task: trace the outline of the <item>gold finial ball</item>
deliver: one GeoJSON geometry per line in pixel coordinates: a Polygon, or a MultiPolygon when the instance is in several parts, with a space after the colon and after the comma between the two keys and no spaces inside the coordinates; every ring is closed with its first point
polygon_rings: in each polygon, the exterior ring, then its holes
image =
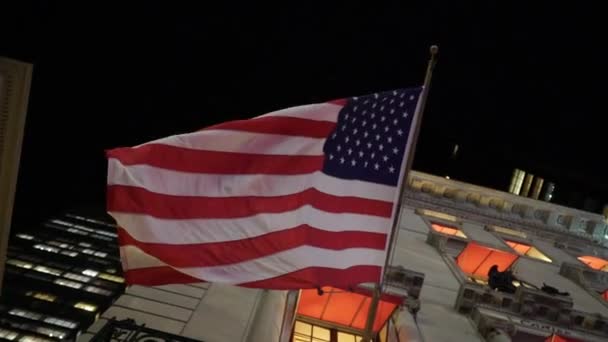
{"type": "Polygon", "coordinates": [[[432,55],[436,55],[438,53],[439,47],[436,45],[432,45],[430,48],[430,52],[432,55]]]}

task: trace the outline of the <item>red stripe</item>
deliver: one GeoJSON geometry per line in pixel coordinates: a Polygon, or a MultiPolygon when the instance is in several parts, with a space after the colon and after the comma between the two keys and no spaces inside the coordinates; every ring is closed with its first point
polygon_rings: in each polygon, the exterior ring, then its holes
{"type": "Polygon", "coordinates": [[[348,99],[344,98],[342,99],[338,99],[327,102],[333,104],[334,104],[342,106],[346,106],[348,102],[348,99]]]}
{"type": "Polygon", "coordinates": [[[314,189],[310,189],[289,195],[270,197],[198,197],[176,196],[154,193],[142,188],[118,185],[113,185],[107,187],[108,211],[146,214],[157,218],[178,219],[213,218],[229,218],[246,217],[262,213],[279,213],[291,211],[306,205],[310,205],[315,208],[324,211],[334,213],[352,213],[390,218],[392,210],[392,203],[383,201],[354,197],[342,197],[326,194],[314,189]]]}
{"type": "MultiPolygon", "coordinates": [[[[344,270],[321,267],[311,267],[273,278],[239,285],[243,287],[274,289],[281,290],[315,288],[327,285],[331,285],[337,287],[348,288],[362,283],[373,282],[378,282],[381,274],[381,267],[375,266],[362,265],[360,266],[354,266],[344,270]]],[[[182,273],[170,267],[164,266],[129,270],[125,272],[125,277],[128,284],[132,285],[155,286],[169,284],[184,283],[199,283],[204,281],[182,273]]]]}
{"type": "Polygon", "coordinates": [[[241,120],[222,123],[203,129],[204,130],[217,129],[243,131],[255,133],[261,133],[320,138],[325,138],[332,132],[336,125],[336,122],[312,120],[293,117],[268,116],[245,120],[241,120]]]}
{"type": "MultiPolygon", "coordinates": [[[[366,248],[384,250],[386,241],[386,234],[355,231],[330,232],[311,227],[307,225],[300,226],[246,239],[213,243],[194,243],[186,245],[179,245],[141,242],[132,237],[124,228],[118,228],[120,246],[131,245],[136,246],[146,253],[152,255],[165,263],[174,267],[205,267],[232,264],[263,257],[305,245],[334,250],[341,250],[349,248],[366,248]]],[[[149,234],[154,235],[154,231],[149,234]]]]}
{"type": "Polygon", "coordinates": [[[290,175],[311,173],[322,169],[325,156],[304,156],[268,155],[241,153],[197,150],[160,144],[148,144],[137,148],[117,148],[107,152],[107,157],[117,159],[124,165],[130,165],[145,164],[165,169],[196,173],[229,174],[271,174],[290,175]]]}

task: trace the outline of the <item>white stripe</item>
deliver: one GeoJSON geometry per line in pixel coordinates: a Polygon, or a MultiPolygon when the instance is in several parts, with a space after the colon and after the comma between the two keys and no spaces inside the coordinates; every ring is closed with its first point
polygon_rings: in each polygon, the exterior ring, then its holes
{"type": "Polygon", "coordinates": [[[250,238],[295,227],[304,224],[327,231],[335,232],[348,231],[357,231],[387,234],[391,226],[391,219],[357,214],[333,214],[322,211],[309,206],[305,206],[295,210],[278,214],[260,214],[244,218],[232,219],[194,219],[180,220],[162,219],[144,215],[110,212],[118,224],[126,230],[136,239],[142,242],[166,244],[189,244],[223,242],[250,238]]]}
{"type": "Polygon", "coordinates": [[[329,103],[320,103],[318,104],[314,104],[298,106],[280,110],[259,116],[259,117],[274,116],[294,117],[297,118],[321,121],[337,122],[339,111],[344,107],[340,105],[329,103]]]}
{"type": "Polygon", "coordinates": [[[319,171],[310,174],[296,175],[227,175],[190,173],[164,169],[148,165],[123,165],[116,159],[111,158],[109,162],[108,175],[108,185],[119,185],[143,188],[155,193],[177,196],[220,197],[234,197],[257,196],[268,197],[283,196],[301,192],[313,188],[330,195],[345,197],[356,197],[391,202],[395,199],[396,187],[357,180],[346,180],[327,175],[319,171]]]}
{"type": "MultiPolygon", "coordinates": [[[[308,246],[303,246],[260,258],[229,265],[206,267],[174,268],[178,271],[207,282],[213,282],[231,284],[241,284],[273,278],[310,267],[326,267],[336,269],[345,269],[355,266],[367,265],[382,266],[386,255],[384,251],[362,248],[355,248],[337,251],[308,246]]],[[[167,266],[163,262],[133,246],[121,247],[121,254],[127,257],[125,264],[127,270],[163,266],[167,266]]]]}
{"type": "Polygon", "coordinates": [[[299,155],[316,156],[323,155],[323,147],[325,139],[274,134],[254,133],[231,130],[211,129],[185,134],[175,135],[159,139],[136,147],[141,147],[150,144],[160,144],[190,149],[210,151],[244,153],[271,155],[299,155]]]}

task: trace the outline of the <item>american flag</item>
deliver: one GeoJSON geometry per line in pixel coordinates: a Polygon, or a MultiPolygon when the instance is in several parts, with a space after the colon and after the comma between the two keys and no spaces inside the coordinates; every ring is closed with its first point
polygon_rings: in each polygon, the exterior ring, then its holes
{"type": "Polygon", "coordinates": [[[226,122],[192,133],[172,136],[130,148],[119,148],[108,151],[108,210],[118,223],[121,255],[126,278],[129,284],[156,285],[173,283],[210,282],[269,289],[298,289],[325,286],[347,287],[366,282],[377,282],[381,279],[393,216],[397,214],[398,186],[404,175],[404,159],[408,150],[408,140],[422,88],[412,88],[284,109],[247,120],[226,122]]]}

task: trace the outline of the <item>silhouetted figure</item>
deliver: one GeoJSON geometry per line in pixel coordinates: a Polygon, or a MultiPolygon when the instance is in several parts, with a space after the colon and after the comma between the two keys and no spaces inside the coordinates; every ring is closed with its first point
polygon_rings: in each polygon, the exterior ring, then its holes
{"type": "Polygon", "coordinates": [[[488,284],[490,288],[509,293],[515,293],[516,289],[517,288],[513,285],[513,281],[516,280],[511,271],[507,270],[503,272],[500,272],[497,265],[493,265],[490,269],[488,273],[488,284]]]}

